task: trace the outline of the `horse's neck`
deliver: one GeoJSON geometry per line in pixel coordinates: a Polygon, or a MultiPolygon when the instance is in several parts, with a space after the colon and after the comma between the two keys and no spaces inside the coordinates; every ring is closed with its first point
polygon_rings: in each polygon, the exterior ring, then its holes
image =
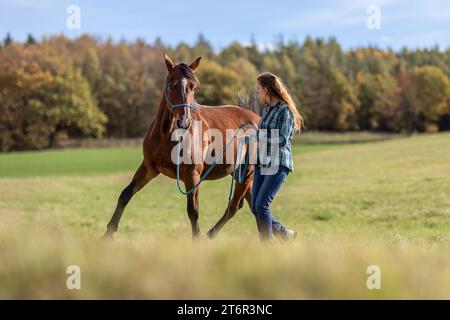
{"type": "Polygon", "coordinates": [[[156,116],[156,117],[152,133],[152,135],[158,135],[164,142],[169,136],[171,131],[172,123],[170,115],[170,113],[166,104],[164,97],[161,100],[156,116]]]}

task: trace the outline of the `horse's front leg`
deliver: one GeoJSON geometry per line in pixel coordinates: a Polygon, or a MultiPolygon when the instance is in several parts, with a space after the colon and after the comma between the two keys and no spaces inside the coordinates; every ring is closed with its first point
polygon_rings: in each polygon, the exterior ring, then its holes
{"type": "MultiPolygon", "coordinates": [[[[198,221],[199,215],[199,188],[198,188],[188,195],[187,196],[187,212],[191,223],[193,240],[200,237],[200,230],[198,221]]],[[[196,185],[199,180],[195,175],[189,181],[185,183],[186,190],[189,190],[196,185]]]]}
{"type": "Polygon", "coordinates": [[[193,239],[198,239],[200,236],[200,230],[198,221],[199,213],[198,189],[188,196],[187,203],[187,208],[188,216],[190,220],[192,229],[192,233],[193,239]]]}
{"type": "Polygon", "coordinates": [[[112,237],[113,233],[117,231],[120,219],[121,219],[124,210],[129,201],[135,193],[142,189],[148,182],[159,174],[156,168],[149,168],[142,162],[129,185],[122,191],[119,197],[116,208],[112,217],[107,226],[107,230],[103,237],[106,238],[112,237]]]}

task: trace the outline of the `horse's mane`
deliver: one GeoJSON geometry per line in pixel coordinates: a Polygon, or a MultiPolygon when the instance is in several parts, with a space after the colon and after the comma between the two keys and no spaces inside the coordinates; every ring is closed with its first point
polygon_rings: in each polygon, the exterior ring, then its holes
{"type": "Polygon", "coordinates": [[[192,70],[184,63],[179,63],[178,66],[184,75],[185,77],[194,82],[194,84],[198,87],[200,87],[200,82],[199,80],[192,70]]]}

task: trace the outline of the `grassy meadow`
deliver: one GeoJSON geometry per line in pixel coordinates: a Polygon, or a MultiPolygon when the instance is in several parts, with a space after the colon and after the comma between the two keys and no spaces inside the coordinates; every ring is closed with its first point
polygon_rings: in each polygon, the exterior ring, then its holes
{"type": "MultiPolygon", "coordinates": [[[[224,228],[215,240],[192,241],[185,199],[178,191],[175,181],[159,175],[130,201],[113,242],[100,240],[120,193],[141,161],[141,147],[81,149],[0,154],[0,298],[88,298],[186,299],[209,298],[301,299],[394,298],[450,298],[450,133],[391,138],[361,136],[357,141],[341,136],[305,136],[305,145],[300,135],[294,148],[296,170],[289,177],[272,205],[272,211],[284,224],[297,230],[300,237],[289,243],[259,244],[254,217],[246,204],[224,228]],[[73,264],[81,267],[81,290],[67,290],[66,285],[66,267],[73,264]],[[381,290],[369,290],[366,285],[368,265],[378,265],[381,270],[381,290]]],[[[200,227],[204,235],[225,211],[230,178],[204,182],[200,192],[200,227]]]]}

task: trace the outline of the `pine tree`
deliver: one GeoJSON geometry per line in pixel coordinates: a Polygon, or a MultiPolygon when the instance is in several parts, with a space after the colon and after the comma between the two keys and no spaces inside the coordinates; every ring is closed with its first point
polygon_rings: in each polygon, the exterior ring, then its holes
{"type": "Polygon", "coordinates": [[[13,40],[10,33],[8,32],[6,35],[6,36],[3,41],[3,43],[4,47],[5,47],[12,43],[13,41],[13,40]]]}
{"type": "Polygon", "coordinates": [[[31,45],[36,44],[36,40],[35,39],[31,33],[30,32],[27,36],[26,45],[31,45]]]}

